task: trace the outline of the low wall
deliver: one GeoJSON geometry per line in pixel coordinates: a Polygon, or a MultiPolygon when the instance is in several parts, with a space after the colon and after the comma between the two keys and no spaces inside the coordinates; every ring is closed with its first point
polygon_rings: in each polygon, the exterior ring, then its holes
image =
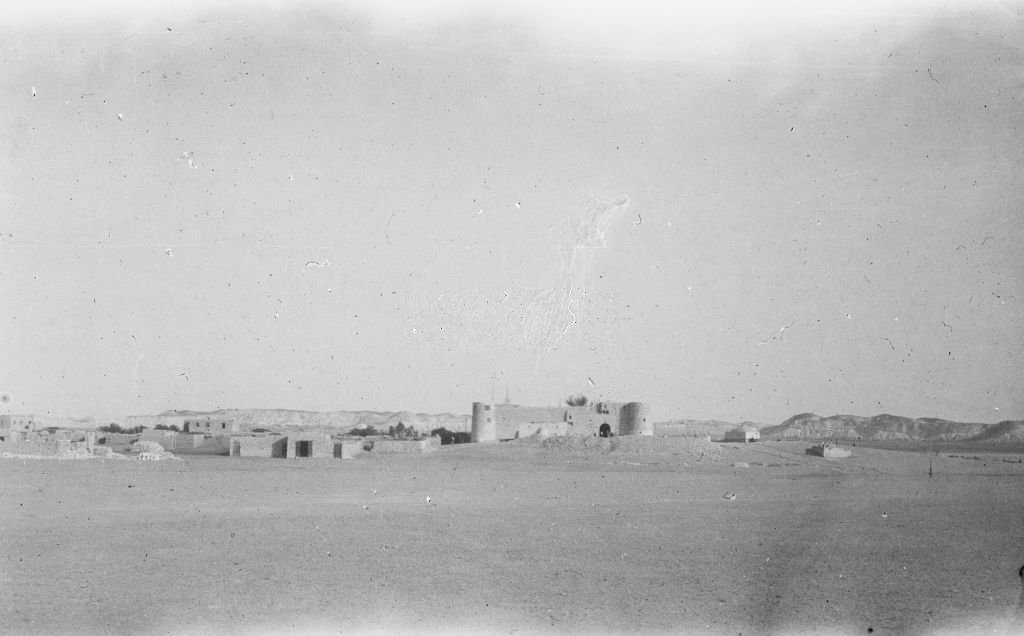
{"type": "Polygon", "coordinates": [[[534,436],[544,437],[553,436],[562,436],[578,434],[586,436],[592,436],[594,431],[577,432],[576,427],[568,422],[560,421],[561,422],[539,423],[521,423],[516,425],[514,432],[514,438],[522,438],[534,436]]]}
{"type": "Polygon", "coordinates": [[[118,433],[101,433],[98,434],[100,438],[105,438],[105,444],[109,446],[126,446],[138,441],[140,434],[118,433]]]}
{"type": "Polygon", "coordinates": [[[145,429],[139,435],[139,441],[149,441],[159,443],[165,450],[174,450],[177,444],[177,435],[174,431],[154,430],[145,429]]]}
{"type": "Polygon", "coordinates": [[[90,441],[72,441],[67,439],[47,438],[38,438],[26,441],[0,442],[0,452],[15,456],[21,455],[39,457],[72,458],[89,458],[95,453],[100,456],[110,449],[103,447],[94,448],[90,441]]]}
{"type": "Polygon", "coordinates": [[[185,448],[197,448],[201,446],[205,443],[206,438],[204,434],[192,434],[178,433],[174,439],[174,447],[178,449],[185,448]]]}
{"type": "Polygon", "coordinates": [[[847,449],[839,447],[832,447],[823,449],[822,456],[826,458],[846,458],[851,456],[852,452],[847,449]]]}
{"type": "Polygon", "coordinates": [[[374,443],[373,451],[381,453],[418,453],[431,452],[440,448],[441,444],[440,438],[436,437],[431,437],[421,440],[379,440],[374,443]]]}
{"type": "Polygon", "coordinates": [[[32,455],[56,455],[58,452],[58,445],[56,441],[33,439],[34,440],[0,442],[0,452],[5,452],[32,455]]]}
{"type": "Polygon", "coordinates": [[[359,438],[357,439],[344,439],[339,441],[335,441],[334,446],[334,457],[341,459],[351,459],[364,452],[364,448],[365,440],[359,438]]]}

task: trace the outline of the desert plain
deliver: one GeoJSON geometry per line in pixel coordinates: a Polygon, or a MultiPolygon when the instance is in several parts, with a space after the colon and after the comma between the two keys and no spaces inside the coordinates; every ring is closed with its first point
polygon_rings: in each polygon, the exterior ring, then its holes
{"type": "Polygon", "coordinates": [[[12,634],[492,633],[497,634],[906,634],[1019,633],[1020,567],[1024,562],[1024,455],[1012,452],[914,452],[857,446],[849,459],[826,459],[805,454],[806,442],[727,444],[665,437],[449,445],[427,455],[364,454],[352,460],[299,460],[198,456],[165,461],[0,459],[0,631],[12,634]]]}

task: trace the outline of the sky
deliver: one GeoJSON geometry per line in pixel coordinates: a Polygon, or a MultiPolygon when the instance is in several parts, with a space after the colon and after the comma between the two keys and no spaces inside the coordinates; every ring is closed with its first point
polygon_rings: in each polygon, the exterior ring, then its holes
{"type": "Polygon", "coordinates": [[[554,406],[570,395],[649,403],[655,421],[688,417],[775,424],[798,412],[905,415],[985,422],[1024,418],[1024,250],[1024,4],[1000,2],[922,3],[599,3],[375,2],[65,3],[45,0],[0,13],[0,388],[3,412],[109,417],[177,409],[270,408],[468,413],[474,400],[554,406]]]}

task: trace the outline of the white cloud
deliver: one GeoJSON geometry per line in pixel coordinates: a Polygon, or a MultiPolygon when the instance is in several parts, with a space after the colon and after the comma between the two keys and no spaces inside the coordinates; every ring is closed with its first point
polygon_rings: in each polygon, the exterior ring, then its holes
{"type": "Polygon", "coordinates": [[[804,39],[818,40],[849,36],[852,32],[879,24],[914,28],[941,12],[989,5],[976,0],[940,3],[929,0],[820,0],[816,1],[794,0],[706,2],[666,2],[662,0],[602,0],[583,2],[551,2],[544,0],[438,0],[427,2],[412,0],[354,0],[341,4],[372,16],[378,28],[399,32],[409,32],[482,18],[497,22],[509,20],[531,25],[553,45],[574,49],[584,54],[635,59],[707,60],[746,54],[748,47],[774,43],[790,46],[804,39]]]}
{"type": "Polygon", "coordinates": [[[493,23],[516,23],[533,26],[550,43],[589,54],[631,58],[682,59],[708,59],[742,51],[752,43],[767,41],[787,42],[796,37],[827,38],[831,33],[842,34],[876,23],[916,24],[941,11],[986,7],[1020,15],[1020,6],[974,0],[939,3],[929,0],[772,0],[760,2],[754,0],[666,2],[662,0],[608,0],[553,2],[546,0],[257,0],[142,0],[42,0],[30,3],[9,3],[0,13],[11,23],[33,24],[45,19],[64,21],[102,18],[132,20],[151,18],[159,20],[186,20],[201,13],[211,14],[238,9],[250,13],[337,8],[366,16],[378,31],[410,33],[483,18],[493,23]]]}

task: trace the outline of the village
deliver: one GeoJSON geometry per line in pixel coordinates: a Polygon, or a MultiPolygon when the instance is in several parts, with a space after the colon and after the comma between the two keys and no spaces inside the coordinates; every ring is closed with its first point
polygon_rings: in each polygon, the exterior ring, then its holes
{"type": "Polygon", "coordinates": [[[385,431],[328,432],[321,430],[302,430],[274,431],[262,428],[248,429],[229,417],[171,415],[127,417],[130,426],[108,425],[99,430],[38,426],[33,415],[0,415],[0,456],[66,459],[123,458],[146,460],[171,459],[186,456],[264,457],[269,458],[348,459],[371,449],[378,453],[428,452],[441,446],[442,430],[433,435],[424,435],[412,429],[385,431]],[[148,424],[135,423],[141,419],[148,424]]]}
{"type": "MultiPolygon", "coordinates": [[[[184,455],[203,455],[281,459],[351,459],[363,453],[388,454],[429,453],[449,444],[497,442],[529,437],[581,437],[654,436],[655,429],[646,404],[638,402],[590,402],[576,398],[562,406],[538,407],[506,403],[472,403],[472,415],[432,430],[421,430],[400,420],[383,431],[372,426],[341,428],[321,426],[278,426],[239,416],[231,411],[204,413],[189,411],[169,411],[156,415],[127,416],[125,426],[110,424],[94,430],[43,425],[31,414],[0,414],[0,453],[8,457],[45,457],[75,459],[129,457],[144,460],[168,459],[184,455]]],[[[759,435],[756,428],[748,424],[727,432],[721,441],[755,441],[759,435]]]]}

